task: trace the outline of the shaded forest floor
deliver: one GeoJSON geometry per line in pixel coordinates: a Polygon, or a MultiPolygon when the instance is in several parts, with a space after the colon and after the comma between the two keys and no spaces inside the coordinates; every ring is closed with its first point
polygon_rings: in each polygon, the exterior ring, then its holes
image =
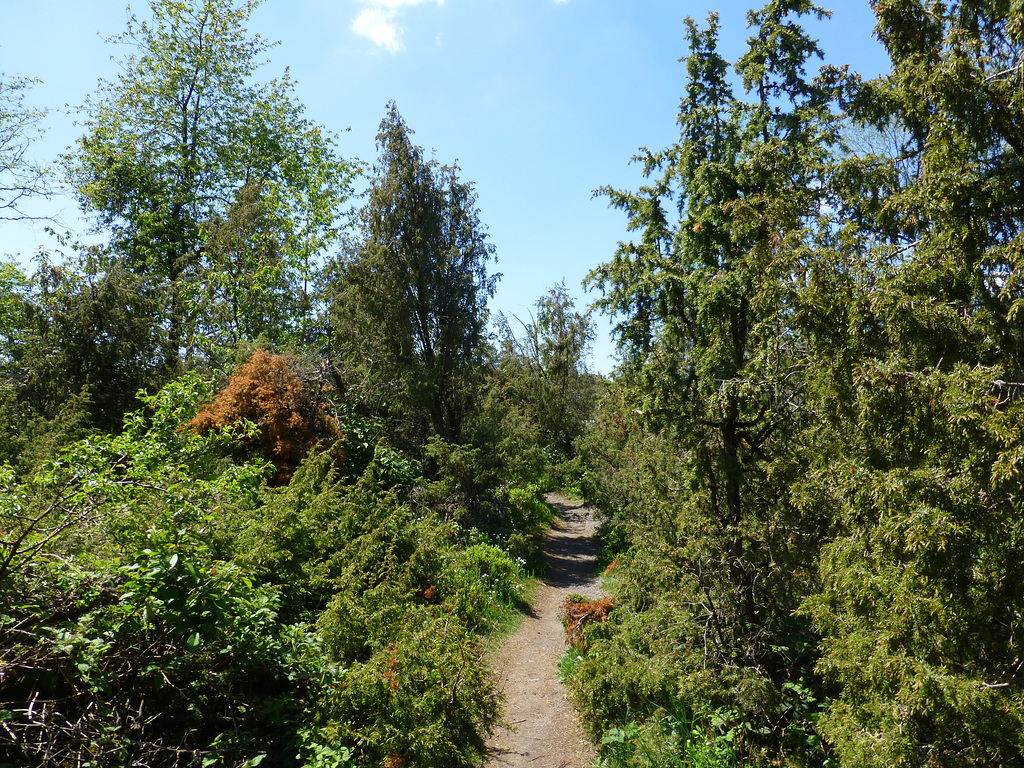
{"type": "Polygon", "coordinates": [[[559,513],[543,545],[549,573],[537,590],[531,612],[495,654],[493,664],[506,698],[505,726],[498,729],[489,742],[492,754],[487,768],[586,768],[597,754],[587,740],[558,676],[557,664],[566,649],[561,618],[562,604],[570,594],[577,593],[592,598],[600,597],[595,565],[597,520],[594,510],[557,494],[549,494],[547,500],[559,513]]]}

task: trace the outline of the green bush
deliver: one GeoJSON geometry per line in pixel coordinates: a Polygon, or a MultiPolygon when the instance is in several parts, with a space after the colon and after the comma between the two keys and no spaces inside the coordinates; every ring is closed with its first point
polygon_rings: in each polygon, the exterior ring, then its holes
{"type": "Polygon", "coordinates": [[[521,563],[502,550],[492,545],[480,543],[466,548],[455,555],[439,576],[438,588],[441,599],[466,621],[471,629],[486,631],[489,627],[507,620],[511,611],[522,603],[526,577],[521,563]]]}
{"type": "Polygon", "coordinates": [[[371,445],[359,428],[345,435],[347,456],[356,460],[341,468],[330,450],[310,453],[282,488],[265,486],[266,464],[233,464],[231,441],[255,434],[251,424],[201,436],[182,428],[212,391],[209,381],[188,375],[143,401],[147,409],[127,416],[122,434],[91,436],[64,449],[27,484],[9,466],[0,471],[0,516],[15,536],[2,538],[0,642],[4,688],[0,703],[0,763],[55,765],[38,756],[48,751],[61,763],[105,766],[147,763],[174,766],[198,759],[205,766],[282,765],[341,766],[374,764],[452,766],[477,765],[484,755],[484,739],[498,717],[497,692],[482,653],[480,635],[508,621],[523,603],[524,563],[509,552],[517,535],[529,540],[549,515],[537,486],[497,490],[498,475],[475,448],[433,442],[427,457],[431,480],[420,480],[420,465],[383,444],[371,445]]]}
{"type": "Polygon", "coordinates": [[[516,531],[528,532],[547,525],[552,521],[553,514],[550,508],[543,499],[541,487],[537,484],[532,483],[521,487],[510,487],[506,492],[510,518],[510,527],[516,531]]]}
{"type": "Polygon", "coordinates": [[[365,534],[358,542],[362,552],[380,559],[384,576],[369,580],[360,577],[370,563],[365,560],[354,564],[350,576],[319,618],[318,627],[333,658],[346,663],[345,678],[324,703],[319,723],[335,742],[352,750],[362,764],[441,766],[473,765],[483,753],[483,739],[498,717],[497,694],[476,635],[492,621],[503,619],[522,588],[521,567],[498,548],[482,543],[460,550],[444,546],[445,538],[428,534],[427,526],[445,527],[435,516],[421,522],[411,521],[401,533],[407,544],[387,540],[401,531],[383,526],[383,535],[365,534]]]}
{"type": "Polygon", "coordinates": [[[601,768],[731,768],[738,763],[729,744],[729,735],[715,733],[712,723],[718,718],[712,717],[699,719],[660,710],[642,722],[634,721],[623,726],[610,729],[601,741],[601,768]]]}
{"type": "Polygon", "coordinates": [[[4,685],[0,708],[7,712],[4,733],[17,738],[0,742],[0,758],[16,764],[193,765],[193,755],[201,755],[204,765],[292,765],[297,743],[296,729],[304,707],[337,679],[337,669],[325,661],[317,636],[302,627],[279,624],[275,595],[254,586],[250,577],[233,564],[214,560],[194,535],[152,531],[148,544],[127,562],[102,573],[38,567],[31,582],[23,581],[5,592],[7,604],[0,619],[4,685]]]}
{"type": "Polygon", "coordinates": [[[497,718],[496,691],[481,653],[478,634],[508,619],[521,600],[525,580],[522,565],[475,528],[465,528],[455,520],[467,520],[458,491],[472,477],[460,474],[473,455],[454,448],[441,468],[445,473],[427,486],[408,490],[381,487],[375,460],[356,481],[337,476],[328,458],[309,457],[286,488],[265,491],[261,506],[249,512],[240,527],[237,559],[279,590],[297,615],[316,615],[316,625],[328,657],[346,671],[339,683],[317,706],[313,733],[321,746],[304,750],[327,765],[351,758],[359,764],[469,766],[482,755],[484,737],[497,718]],[[440,514],[429,504],[440,504],[440,514]]]}
{"type": "Polygon", "coordinates": [[[422,608],[408,608],[395,618],[403,630],[395,633],[395,640],[377,649],[369,659],[349,667],[336,689],[324,700],[320,716],[323,732],[333,743],[345,745],[357,756],[358,764],[432,768],[477,766],[485,754],[485,738],[499,715],[497,689],[482,658],[482,650],[477,640],[456,617],[422,608]]]}

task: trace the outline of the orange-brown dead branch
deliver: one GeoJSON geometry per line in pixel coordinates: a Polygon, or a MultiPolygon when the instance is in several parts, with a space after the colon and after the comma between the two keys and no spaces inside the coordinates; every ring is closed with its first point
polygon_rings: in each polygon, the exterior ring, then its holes
{"type": "MultiPolygon", "coordinates": [[[[293,361],[288,357],[257,349],[247,362],[232,373],[225,388],[188,423],[198,433],[220,429],[247,420],[259,425],[260,433],[255,447],[278,468],[274,478],[274,484],[285,484],[312,447],[321,439],[337,440],[343,437],[335,420],[311,394],[296,371],[293,361]]],[[[339,455],[337,459],[342,462],[345,456],[339,455]]]]}
{"type": "Polygon", "coordinates": [[[602,622],[606,621],[609,613],[614,607],[614,601],[609,597],[605,596],[597,600],[587,600],[578,595],[569,595],[563,604],[563,621],[567,645],[582,652],[586,652],[586,642],[582,632],[585,626],[596,621],[602,622]]]}

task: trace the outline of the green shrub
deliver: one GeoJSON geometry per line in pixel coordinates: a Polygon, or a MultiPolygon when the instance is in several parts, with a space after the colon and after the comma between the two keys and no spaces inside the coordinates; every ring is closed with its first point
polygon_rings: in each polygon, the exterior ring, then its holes
{"type": "Polygon", "coordinates": [[[543,499],[541,487],[531,482],[524,487],[509,487],[506,493],[512,529],[524,532],[528,532],[549,524],[554,516],[551,509],[543,499]]]}
{"type": "Polygon", "coordinates": [[[321,768],[372,764],[450,766],[477,765],[484,755],[484,739],[498,717],[497,693],[478,636],[509,620],[523,601],[524,565],[506,550],[518,525],[537,531],[548,513],[536,486],[498,492],[495,474],[475,448],[435,442],[429,453],[432,479],[415,486],[420,465],[384,445],[372,445],[358,429],[346,435],[346,466],[327,450],[307,455],[283,487],[265,487],[266,464],[233,465],[231,441],[255,434],[247,423],[202,435],[181,428],[212,391],[208,381],[189,375],[143,401],[150,410],[128,415],[121,435],[89,437],[60,452],[30,483],[20,483],[11,467],[0,469],[0,516],[15,536],[1,540],[0,715],[0,763],[24,764],[48,749],[61,762],[102,766],[148,763],[173,766],[197,759],[206,766],[293,765],[298,761],[321,768]],[[33,710],[32,701],[64,703],[33,710]]]}
{"type": "Polygon", "coordinates": [[[733,768],[737,763],[728,741],[728,735],[716,734],[711,724],[715,718],[700,718],[660,711],[641,722],[635,721],[609,730],[601,741],[601,768],[733,768]]]}
{"type": "Polygon", "coordinates": [[[306,703],[337,679],[337,669],[325,662],[318,637],[302,627],[279,624],[275,595],[255,586],[247,574],[232,564],[210,559],[208,551],[193,535],[154,531],[147,545],[129,561],[106,572],[83,573],[65,568],[37,569],[31,585],[26,581],[5,593],[8,603],[0,620],[4,686],[0,708],[7,712],[4,734],[18,737],[0,741],[0,758],[17,764],[188,765],[199,755],[205,765],[291,765],[297,746],[296,728],[306,703]]]}
{"type": "Polygon", "coordinates": [[[471,546],[455,554],[439,576],[438,589],[440,598],[475,630],[486,631],[489,626],[506,621],[514,608],[522,603],[526,577],[521,563],[499,548],[489,544],[479,543],[471,546]]]}
{"type": "Polygon", "coordinates": [[[335,706],[336,735],[341,743],[354,743],[362,764],[383,765],[390,759],[392,765],[434,767],[476,766],[485,754],[485,737],[498,715],[497,691],[486,667],[479,663],[481,651],[476,641],[451,618],[425,618],[417,630],[404,634],[401,641],[383,648],[366,663],[351,668],[327,706],[335,706]]]}
{"type": "Polygon", "coordinates": [[[584,659],[582,652],[569,646],[563,654],[558,663],[558,672],[561,682],[565,685],[569,685],[578,674],[580,666],[584,659]]]}
{"type": "Polygon", "coordinates": [[[587,464],[583,456],[577,455],[568,458],[552,453],[549,458],[542,483],[546,491],[562,490],[575,496],[582,496],[583,479],[587,471],[587,464]]]}

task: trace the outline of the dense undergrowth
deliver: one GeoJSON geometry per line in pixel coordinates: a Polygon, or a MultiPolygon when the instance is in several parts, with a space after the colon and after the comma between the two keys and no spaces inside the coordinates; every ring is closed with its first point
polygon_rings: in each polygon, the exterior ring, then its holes
{"type": "MultiPolygon", "coordinates": [[[[501,477],[485,465],[478,450],[432,440],[423,460],[434,468],[427,479],[420,464],[383,444],[358,443],[376,428],[351,413],[325,431],[331,436],[284,476],[269,460],[286,463],[252,423],[236,418],[214,430],[188,426],[213,393],[208,381],[191,374],[171,383],[126,417],[123,432],[74,441],[28,477],[5,469],[0,501],[6,533],[0,559],[0,765],[307,766],[471,766],[483,759],[485,737],[499,716],[498,692],[482,657],[485,638],[515,619],[549,513],[538,484],[501,477]]],[[[265,363],[237,375],[224,392],[237,393],[242,376],[267,380],[265,363]]]]}

